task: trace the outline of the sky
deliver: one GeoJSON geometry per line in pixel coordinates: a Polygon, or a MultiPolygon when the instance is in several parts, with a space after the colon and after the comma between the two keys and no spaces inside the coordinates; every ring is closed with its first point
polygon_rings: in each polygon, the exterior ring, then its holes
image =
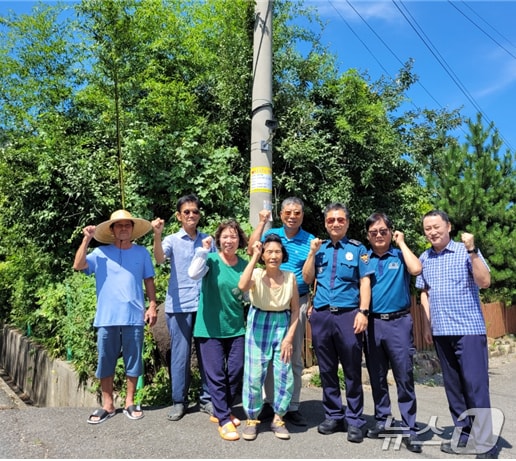
{"type": "MultiPolygon", "coordinates": [[[[369,76],[373,82],[382,76],[395,78],[399,70],[410,59],[414,60],[413,71],[420,79],[407,93],[410,101],[405,108],[459,109],[464,117],[476,120],[477,113],[481,113],[484,126],[492,122],[499,131],[506,148],[516,153],[516,28],[514,24],[516,16],[516,1],[452,1],[386,0],[376,1],[354,0],[304,0],[304,5],[315,7],[327,25],[320,39],[336,56],[341,72],[353,67],[369,76]]],[[[14,1],[0,0],[0,15],[11,9],[17,13],[28,13],[35,2],[22,0],[14,1]]],[[[463,141],[468,129],[464,127],[453,134],[463,141]]]]}
{"type": "MultiPolygon", "coordinates": [[[[516,16],[516,1],[429,1],[407,0],[394,2],[390,0],[374,1],[352,0],[304,0],[305,6],[315,6],[328,25],[320,38],[338,57],[340,71],[354,68],[367,73],[373,81],[383,75],[395,78],[402,65],[410,59],[414,59],[413,72],[419,76],[419,81],[407,93],[410,100],[406,108],[459,109],[464,117],[476,120],[477,113],[481,112],[484,127],[493,121],[505,144],[501,152],[505,153],[506,147],[516,153],[516,28],[514,24],[516,16]]],[[[464,127],[453,134],[463,142],[468,128],[464,127]]]]}

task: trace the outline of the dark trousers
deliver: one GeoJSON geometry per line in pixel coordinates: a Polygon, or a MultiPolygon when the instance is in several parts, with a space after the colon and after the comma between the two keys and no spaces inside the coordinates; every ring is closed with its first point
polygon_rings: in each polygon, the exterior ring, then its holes
{"type": "Polygon", "coordinates": [[[492,448],[496,443],[498,435],[493,433],[493,426],[489,390],[488,361],[487,339],[486,335],[463,335],[461,336],[433,336],[434,343],[441,365],[445,390],[452,418],[457,431],[452,438],[464,438],[469,434],[468,446],[472,443],[477,452],[481,453],[492,448]]]}
{"type": "Polygon", "coordinates": [[[415,348],[413,340],[413,323],[411,315],[408,313],[398,319],[386,320],[370,317],[366,335],[365,350],[366,362],[369,374],[375,408],[375,418],[379,421],[384,421],[392,415],[387,376],[390,365],[396,384],[399,410],[403,425],[411,433],[416,433],[418,429],[416,422],[416,412],[417,408],[414,381],[413,366],[413,359],[415,352],[415,348]]]}
{"type": "Polygon", "coordinates": [[[362,350],[363,334],[354,334],[353,327],[354,319],[357,314],[356,308],[337,313],[333,313],[327,310],[323,311],[314,310],[310,319],[313,344],[318,363],[323,390],[323,402],[326,418],[339,420],[345,417],[347,424],[361,428],[366,422],[362,416],[363,412],[364,400],[362,384],[362,350]],[[339,362],[344,370],[347,407],[344,412],[339,382],[338,371],[339,362]]]}
{"type": "Polygon", "coordinates": [[[485,335],[465,335],[461,336],[434,336],[433,339],[436,351],[441,365],[445,390],[452,418],[456,427],[462,427],[468,431],[471,427],[470,418],[460,419],[461,414],[470,408],[490,408],[487,339],[485,335]]]}
{"type": "Polygon", "coordinates": [[[214,416],[218,418],[220,426],[230,422],[231,407],[239,391],[241,391],[241,386],[243,378],[244,358],[244,336],[229,338],[198,338],[205,372],[214,412],[214,416]]]}

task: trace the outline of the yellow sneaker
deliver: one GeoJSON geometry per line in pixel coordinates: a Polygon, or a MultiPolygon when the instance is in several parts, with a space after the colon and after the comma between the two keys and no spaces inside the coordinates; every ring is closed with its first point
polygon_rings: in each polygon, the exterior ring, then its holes
{"type": "Polygon", "coordinates": [[[240,437],[233,423],[232,422],[228,422],[223,426],[219,426],[218,430],[220,435],[224,440],[233,441],[239,440],[240,437]]]}

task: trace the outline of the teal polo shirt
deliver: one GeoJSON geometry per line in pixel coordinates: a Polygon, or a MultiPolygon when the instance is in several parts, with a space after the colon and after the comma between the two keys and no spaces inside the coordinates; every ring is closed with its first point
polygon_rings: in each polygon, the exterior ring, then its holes
{"type": "Polygon", "coordinates": [[[302,296],[308,293],[309,287],[304,281],[302,275],[302,270],[310,249],[310,242],[316,237],[300,228],[296,235],[290,239],[286,236],[284,227],[279,228],[274,228],[270,229],[263,234],[262,243],[266,236],[273,233],[279,236],[288,253],[288,261],[280,266],[280,269],[290,271],[295,274],[297,282],[299,295],[302,296]]]}
{"type": "Polygon", "coordinates": [[[371,276],[371,311],[375,313],[390,313],[395,312],[409,308],[411,304],[410,293],[410,274],[407,269],[401,250],[391,246],[387,252],[380,257],[371,250],[369,250],[369,262],[371,269],[374,269],[374,275],[371,276]]]}

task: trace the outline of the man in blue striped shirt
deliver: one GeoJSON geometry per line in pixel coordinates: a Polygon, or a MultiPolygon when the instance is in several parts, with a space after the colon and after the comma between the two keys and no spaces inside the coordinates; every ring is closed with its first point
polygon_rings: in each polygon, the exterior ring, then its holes
{"type": "Polygon", "coordinates": [[[487,337],[478,288],[488,288],[490,284],[490,271],[481,253],[475,245],[474,235],[464,232],[461,236],[462,243],[453,241],[450,236],[451,224],[447,214],[435,209],[423,216],[423,227],[425,236],[432,246],[421,255],[422,273],[416,278],[416,287],[421,289],[421,304],[425,311],[426,322],[424,329],[425,340],[429,343],[433,342],[441,364],[446,395],[456,430],[451,442],[441,444],[441,451],[450,454],[477,453],[480,457],[497,458],[497,436],[493,435],[490,413],[487,337]],[[480,413],[471,418],[472,411],[480,413]]]}
{"type": "MultiPolygon", "coordinates": [[[[289,410],[283,418],[296,426],[307,426],[307,420],[299,411],[302,382],[301,377],[304,366],[302,352],[304,341],[309,292],[309,287],[304,281],[302,275],[302,269],[310,248],[310,243],[314,236],[301,228],[304,214],[304,204],[302,200],[296,197],[289,197],[282,202],[280,215],[283,225],[278,228],[272,228],[263,233],[265,226],[270,220],[271,211],[267,210],[260,211],[260,217],[258,225],[249,238],[248,247],[248,253],[252,254],[252,244],[261,238],[262,242],[267,235],[272,233],[276,234],[281,238],[282,242],[288,253],[288,262],[281,264],[281,270],[291,271],[295,274],[297,282],[299,295],[299,322],[294,339],[294,350],[292,360],[292,366],[294,377],[294,389],[289,410]]],[[[265,385],[265,406],[260,417],[264,419],[273,414],[272,409],[267,403],[271,402],[274,390],[274,385],[272,373],[268,373],[265,385]]]]}

